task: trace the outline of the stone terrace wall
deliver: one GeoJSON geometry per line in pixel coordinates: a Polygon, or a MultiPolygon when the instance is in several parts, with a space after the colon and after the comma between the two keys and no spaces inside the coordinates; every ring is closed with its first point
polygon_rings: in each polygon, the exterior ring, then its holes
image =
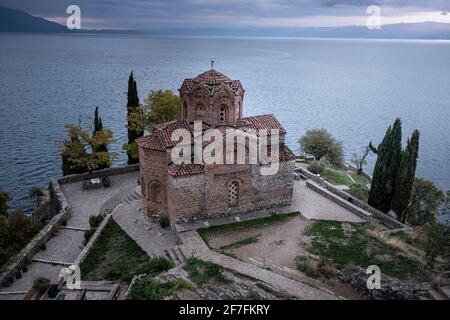
{"type": "Polygon", "coordinates": [[[42,245],[46,243],[53,235],[55,231],[62,223],[70,218],[71,212],[70,206],[64,194],[61,189],[61,185],[63,184],[81,181],[89,178],[96,177],[106,174],[110,176],[127,173],[139,170],[139,164],[121,167],[105,169],[84,174],[70,175],[54,179],[52,179],[49,185],[49,190],[52,214],[53,216],[49,222],[16,256],[11,264],[5,267],[5,269],[0,275],[0,287],[5,286],[14,281],[15,275],[23,269],[26,265],[30,263],[32,258],[42,245]]]}
{"type": "Polygon", "coordinates": [[[7,266],[5,271],[0,274],[0,286],[6,286],[14,280],[16,274],[22,271],[25,266],[30,263],[33,256],[40,248],[44,244],[52,237],[55,231],[62,223],[70,218],[70,206],[60,187],[58,180],[53,179],[50,184],[49,188],[52,204],[53,213],[56,213],[46,226],[28,243],[26,247],[22,249],[16,257],[14,262],[7,266]]]}
{"type": "Polygon", "coordinates": [[[302,174],[316,183],[323,188],[331,192],[339,197],[344,199],[358,207],[370,213],[379,221],[384,225],[392,229],[405,228],[409,227],[392,217],[382,212],[362,201],[358,199],[346,192],[339,189],[335,187],[331,184],[307,170],[301,168],[297,168],[296,171],[302,174]]]}

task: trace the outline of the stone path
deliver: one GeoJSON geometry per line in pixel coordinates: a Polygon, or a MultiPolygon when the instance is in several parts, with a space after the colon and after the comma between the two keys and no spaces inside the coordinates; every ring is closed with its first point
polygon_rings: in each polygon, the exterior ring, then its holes
{"type": "Polygon", "coordinates": [[[298,211],[305,217],[309,219],[332,220],[347,222],[354,222],[358,223],[365,221],[337,204],[314,191],[306,187],[306,181],[302,180],[296,180],[294,183],[294,189],[292,211],[298,211]]]}
{"type": "MultiPolygon", "coordinates": [[[[68,263],[73,263],[83,248],[84,232],[76,229],[85,229],[89,228],[89,216],[98,214],[103,204],[109,199],[115,195],[120,194],[128,194],[134,190],[137,186],[138,172],[133,172],[119,175],[111,176],[111,186],[108,188],[103,188],[86,191],[82,191],[81,182],[70,183],[62,185],[61,187],[71,207],[71,217],[68,222],[68,228],[61,228],[58,233],[49,240],[46,244],[45,249],[37,253],[33,258],[38,259],[30,264],[27,271],[22,273],[22,279],[17,279],[8,287],[0,288],[0,293],[15,292],[24,292],[29,290],[32,286],[34,280],[42,276],[56,282],[62,265],[54,265],[38,260],[68,263]]],[[[0,295],[0,300],[13,299],[23,299],[24,294],[15,294],[11,295],[0,295]]]]}
{"type": "Polygon", "coordinates": [[[261,268],[249,263],[244,262],[234,258],[220,254],[209,249],[199,236],[196,231],[187,231],[179,235],[183,242],[181,248],[186,257],[193,256],[205,261],[213,263],[234,271],[238,273],[267,283],[286,292],[288,294],[296,297],[300,299],[311,300],[334,300],[339,298],[330,292],[317,288],[311,286],[305,283],[288,278],[282,275],[266,269],[261,268]]]}
{"type": "Polygon", "coordinates": [[[121,228],[150,256],[164,256],[164,251],[174,247],[177,245],[177,235],[169,228],[162,229],[158,223],[153,223],[146,219],[141,209],[141,202],[137,200],[122,204],[119,208],[117,208],[113,216],[114,221],[118,223],[121,228]]]}

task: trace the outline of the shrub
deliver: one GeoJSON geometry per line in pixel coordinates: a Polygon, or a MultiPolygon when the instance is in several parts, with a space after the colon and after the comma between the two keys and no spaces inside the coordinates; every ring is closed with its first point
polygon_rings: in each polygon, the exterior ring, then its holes
{"type": "Polygon", "coordinates": [[[166,297],[172,296],[175,293],[180,290],[187,289],[191,288],[189,284],[181,279],[177,279],[172,281],[163,282],[150,276],[149,276],[144,279],[139,281],[134,284],[128,296],[127,295],[127,300],[160,300],[166,297]]]}
{"type": "Polygon", "coordinates": [[[174,262],[162,256],[158,256],[160,257],[152,257],[150,258],[145,262],[139,265],[136,269],[135,274],[143,274],[145,273],[149,275],[155,276],[161,273],[173,268],[175,266],[174,262]]]}
{"type": "Polygon", "coordinates": [[[311,172],[315,174],[321,174],[323,173],[325,169],[325,165],[324,161],[314,161],[309,164],[308,169],[311,172]]]}
{"type": "Polygon", "coordinates": [[[336,268],[334,264],[330,259],[323,258],[321,257],[318,262],[314,260],[309,257],[305,256],[297,256],[296,259],[297,269],[302,272],[306,275],[312,278],[321,278],[330,279],[336,275],[336,268]]]}
{"type": "Polygon", "coordinates": [[[96,228],[100,225],[104,218],[103,215],[99,214],[100,215],[93,215],[89,217],[89,224],[91,228],[96,228]]]}
{"type": "Polygon", "coordinates": [[[39,294],[43,294],[49,288],[50,284],[50,280],[46,278],[42,278],[42,277],[35,280],[34,280],[33,284],[33,288],[37,290],[39,294]]]}
{"type": "Polygon", "coordinates": [[[168,217],[164,215],[159,218],[159,223],[161,227],[162,228],[166,228],[170,226],[170,221],[168,217]]]}
{"type": "Polygon", "coordinates": [[[351,184],[348,190],[345,191],[349,193],[349,194],[362,201],[367,202],[369,194],[368,188],[364,185],[359,183],[354,183],[352,184],[351,184]]]}

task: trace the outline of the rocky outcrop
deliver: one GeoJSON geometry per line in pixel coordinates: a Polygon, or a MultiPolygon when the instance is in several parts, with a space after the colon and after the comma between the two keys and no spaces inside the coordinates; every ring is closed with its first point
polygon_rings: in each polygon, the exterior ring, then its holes
{"type": "Polygon", "coordinates": [[[367,283],[368,275],[364,269],[352,266],[343,270],[340,276],[341,281],[349,284],[357,290],[361,294],[369,299],[380,300],[413,300],[418,299],[422,296],[425,295],[430,287],[428,284],[416,284],[403,282],[387,275],[381,274],[381,289],[367,289],[367,283]]]}

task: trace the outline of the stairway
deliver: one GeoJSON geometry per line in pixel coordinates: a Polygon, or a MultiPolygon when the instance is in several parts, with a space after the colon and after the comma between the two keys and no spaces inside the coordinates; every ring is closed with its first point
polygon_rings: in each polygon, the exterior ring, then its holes
{"type": "Polygon", "coordinates": [[[139,189],[141,188],[136,188],[131,192],[125,195],[123,199],[123,202],[129,202],[138,200],[142,198],[140,190],[139,189]]]}
{"type": "Polygon", "coordinates": [[[183,263],[187,260],[180,246],[175,246],[175,247],[168,249],[164,250],[164,253],[167,258],[171,260],[176,264],[174,265],[179,265],[183,263]]]}

